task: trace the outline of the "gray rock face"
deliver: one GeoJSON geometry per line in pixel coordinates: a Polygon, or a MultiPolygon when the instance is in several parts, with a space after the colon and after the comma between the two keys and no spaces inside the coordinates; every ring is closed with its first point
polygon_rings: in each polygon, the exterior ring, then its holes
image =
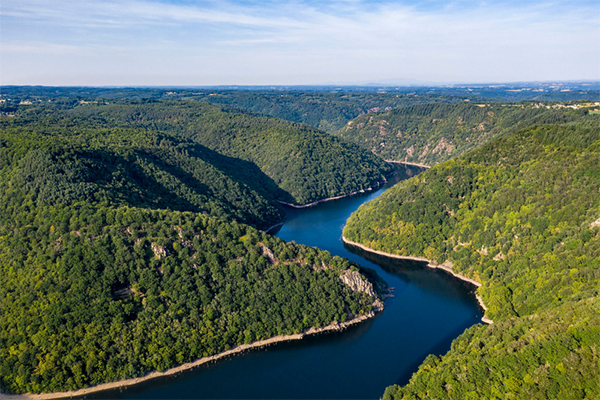
{"type": "Polygon", "coordinates": [[[350,270],[346,270],[340,277],[343,283],[344,283],[350,287],[350,289],[356,292],[363,292],[372,297],[376,299],[376,295],[372,283],[363,278],[359,272],[350,270]]]}
{"type": "Polygon", "coordinates": [[[157,258],[160,259],[167,256],[167,251],[164,247],[159,245],[156,243],[151,243],[151,248],[157,258]]]}

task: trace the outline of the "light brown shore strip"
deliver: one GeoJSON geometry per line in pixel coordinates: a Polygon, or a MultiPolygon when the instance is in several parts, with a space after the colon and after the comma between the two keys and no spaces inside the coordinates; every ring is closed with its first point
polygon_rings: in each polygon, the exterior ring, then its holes
{"type": "Polygon", "coordinates": [[[276,228],[283,225],[285,221],[281,221],[283,222],[280,222],[271,226],[266,229],[262,230],[263,232],[267,233],[276,228]]]}
{"type": "Polygon", "coordinates": [[[337,196],[323,199],[310,203],[302,205],[298,205],[290,203],[277,200],[278,204],[279,203],[293,208],[300,209],[312,207],[325,202],[336,200],[372,191],[372,190],[380,188],[387,181],[383,181],[380,185],[363,189],[347,194],[337,196]]]}
{"type": "Polygon", "coordinates": [[[391,163],[398,164],[402,164],[406,165],[419,167],[427,169],[431,168],[432,167],[424,164],[423,164],[402,161],[389,160],[385,160],[386,162],[391,163]]]}
{"type": "MultiPolygon", "coordinates": [[[[436,264],[429,260],[423,257],[405,256],[398,255],[375,250],[356,242],[351,241],[343,236],[342,237],[342,241],[347,244],[357,247],[365,251],[387,257],[391,258],[426,262],[428,267],[435,269],[441,269],[457,278],[470,283],[478,287],[482,286],[482,283],[457,273],[453,271],[450,265],[441,264],[436,264]]],[[[480,306],[485,312],[487,308],[480,295],[476,294],[476,298],[480,306]]],[[[481,321],[487,324],[491,324],[494,322],[484,315],[481,321]]]]}
{"type": "MultiPolygon", "coordinates": [[[[379,184],[375,186],[364,189],[359,190],[351,193],[328,198],[322,199],[317,201],[302,205],[298,205],[282,201],[277,200],[278,203],[294,208],[300,209],[312,207],[325,202],[336,200],[361,194],[374,190],[378,189],[382,186],[387,182],[387,177],[384,177],[383,182],[379,182],[379,184]]],[[[389,163],[402,164],[420,167],[428,169],[430,166],[419,164],[407,162],[388,160],[384,160],[389,163]]],[[[394,174],[395,172],[391,173],[388,177],[394,174]]]]}
{"type": "Polygon", "coordinates": [[[35,400],[44,400],[66,398],[77,396],[83,396],[92,393],[135,385],[156,378],[174,375],[189,369],[249,350],[268,346],[276,343],[288,341],[301,340],[306,336],[331,331],[340,331],[352,325],[359,323],[375,316],[375,312],[372,311],[367,314],[355,317],[347,321],[339,323],[335,322],[322,328],[311,328],[299,334],[277,336],[249,344],[244,344],[236,346],[229,350],[212,356],[204,357],[192,362],[183,364],[177,367],[171,368],[163,372],[152,372],[142,377],[129,379],[97,385],[92,387],[72,391],[36,394],[12,395],[4,395],[0,397],[8,399],[14,398],[14,399],[26,397],[35,400]]]}

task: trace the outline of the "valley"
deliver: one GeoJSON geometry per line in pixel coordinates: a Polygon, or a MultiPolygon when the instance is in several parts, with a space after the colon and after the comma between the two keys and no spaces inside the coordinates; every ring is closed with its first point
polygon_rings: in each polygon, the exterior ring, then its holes
{"type": "MultiPolygon", "coordinates": [[[[3,393],[50,394],[138,383],[151,376],[171,387],[202,398],[263,397],[349,398],[360,391],[361,397],[393,399],[444,398],[591,398],[600,392],[598,381],[600,229],[600,122],[595,94],[580,101],[559,102],[548,92],[545,98],[507,102],[508,91],[497,91],[497,98],[471,92],[467,102],[459,89],[380,93],[365,91],[251,91],[3,87],[0,125],[0,387],[3,393]],[[257,374],[272,369],[289,350],[306,363],[329,354],[320,375],[339,369],[341,374],[304,391],[286,392],[286,386],[308,387],[292,358],[268,391],[257,374]],[[237,392],[228,377],[247,368],[254,359],[256,387],[237,392]],[[198,368],[201,363],[278,340],[304,339],[198,368]],[[370,371],[359,387],[344,383],[345,365],[362,365],[370,371]],[[225,390],[197,392],[209,375],[225,390]],[[309,334],[343,327],[345,332],[304,338],[309,334]],[[348,340],[354,343],[341,354],[337,346],[348,340]],[[478,299],[483,301],[486,323],[482,325],[478,299]],[[195,366],[180,377],[163,377],[195,366]]],[[[152,381],[121,391],[100,392],[95,395],[130,398],[169,396],[152,381]]]]}

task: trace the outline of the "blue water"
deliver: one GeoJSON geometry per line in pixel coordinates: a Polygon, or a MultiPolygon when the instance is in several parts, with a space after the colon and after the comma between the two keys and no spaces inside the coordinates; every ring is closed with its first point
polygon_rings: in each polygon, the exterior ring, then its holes
{"type": "Polygon", "coordinates": [[[382,194],[384,188],[371,194],[324,203],[315,207],[301,210],[289,209],[286,222],[276,235],[285,240],[315,246],[351,260],[376,271],[394,290],[395,297],[386,300],[386,309],[375,318],[341,332],[323,334],[298,341],[277,344],[264,349],[255,350],[172,376],[146,382],[134,387],[95,394],[89,398],[183,398],[230,399],[378,399],[389,384],[405,384],[421,362],[429,353],[444,354],[450,347],[450,342],[467,328],[479,322],[482,316],[470,286],[440,271],[430,269],[417,262],[407,262],[364,255],[375,263],[347,250],[341,241],[341,233],[347,219],[359,205],[382,194]]]}

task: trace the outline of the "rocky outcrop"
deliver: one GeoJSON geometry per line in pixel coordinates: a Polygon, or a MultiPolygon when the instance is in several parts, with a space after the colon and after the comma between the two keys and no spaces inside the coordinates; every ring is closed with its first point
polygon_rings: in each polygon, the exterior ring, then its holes
{"type": "Polygon", "coordinates": [[[343,283],[349,286],[352,291],[365,293],[373,298],[377,298],[375,291],[374,291],[372,283],[365,279],[359,272],[350,270],[346,270],[340,277],[343,283]]]}
{"type": "Polygon", "coordinates": [[[157,258],[160,259],[167,256],[167,251],[163,246],[159,245],[156,243],[151,243],[151,248],[157,258]]]}

